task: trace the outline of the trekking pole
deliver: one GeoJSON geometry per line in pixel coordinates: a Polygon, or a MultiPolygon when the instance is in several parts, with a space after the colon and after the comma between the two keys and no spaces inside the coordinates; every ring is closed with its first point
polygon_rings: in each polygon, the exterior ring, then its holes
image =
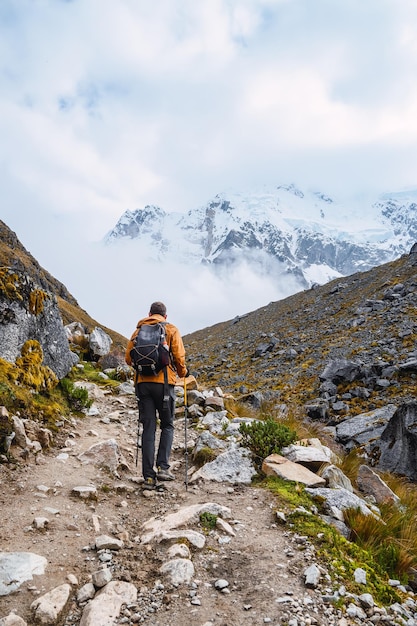
{"type": "Polygon", "coordinates": [[[136,397],[138,406],[138,423],[137,430],[136,451],[136,468],[138,465],[139,448],[141,447],[140,426],[141,422],[140,415],[140,402],[137,391],[137,383],[135,386],[136,397]]]}
{"type": "Polygon", "coordinates": [[[188,452],[187,431],[187,423],[188,413],[187,398],[186,377],[184,377],[184,430],[185,452],[185,484],[186,492],[188,489],[188,452]]]}

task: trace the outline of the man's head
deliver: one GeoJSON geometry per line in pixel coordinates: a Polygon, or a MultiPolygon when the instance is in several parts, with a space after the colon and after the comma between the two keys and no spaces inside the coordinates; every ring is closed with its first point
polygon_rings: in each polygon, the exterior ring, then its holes
{"type": "Polygon", "coordinates": [[[167,312],[166,310],[166,306],[161,302],[158,301],[151,304],[149,315],[158,314],[164,317],[166,317],[167,312]]]}

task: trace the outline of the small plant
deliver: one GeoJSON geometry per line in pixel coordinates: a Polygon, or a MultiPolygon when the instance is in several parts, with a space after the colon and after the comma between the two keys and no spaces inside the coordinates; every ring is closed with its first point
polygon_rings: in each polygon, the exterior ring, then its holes
{"type": "Polygon", "coordinates": [[[263,460],[271,454],[281,452],[282,448],[291,444],[297,439],[297,433],[284,424],[280,423],[271,417],[267,417],[264,421],[257,421],[250,423],[242,423],[238,429],[242,435],[242,442],[244,446],[250,449],[257,462],[261,465],[263,460]]]}
{"type": "Polygon", "coordinates": [[[207,463],[212,461],[217,457],[215,450],[207,446],[204,446],[197,452],[193,455],[193,460],[197,465],[202,466],[207,463]]]}
{"type": "Polygon", "coordinates": [[[217,519],[217,515],[213,514],[209,512],[204,512],[200,514],[200,521],[202,528],[208,532],[208,531],[212,530],[216,527],[217,519]]]}
{"type": "Polygon", "coordinates": [[[82,411],[83,408],[89,408],[93,401],[88,397],[88,392],[85,388],[79,387],[75,387],[71,380],[67,378],[63,378],[59,384],[64,394],[71,409],[75,411],[82,411]]]}

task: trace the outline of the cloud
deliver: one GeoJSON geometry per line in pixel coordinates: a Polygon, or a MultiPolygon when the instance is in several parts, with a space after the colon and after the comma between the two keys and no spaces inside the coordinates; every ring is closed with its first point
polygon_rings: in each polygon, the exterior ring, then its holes
{"type": "MultiPolygon", "coordinates": [[[[0,182],[5,200],[1,216],[51,273],[68,272],[60,256],[90,246],[111,229],[123,212],[156,203],[168,211],[185,211],[202,205],[224,189],[295,182],[314,186],[328,193],[354,193],[365,190],[392,190],[415,185],[417,166],[417,88],[415,84],[417,65],[417,5],[411,0],[348,0],[344,2],[284,0],[127,0],[56,1],[2,0],[0,7],[0,133],[0,182]],[[54,244],[65,236],[65,244],[54,244]]],[[[219,305],[233,317],[220,283],[200,270],[199,279],[217,293],[219,305]]],[[[87,290],[79,275],[71,290],[80,299],[87,290]]],[[[235,276],[236,292],[244,291],[243,275],[235,276]]],[[[199,294],[190,277],[190,299],[199,294]]],[[[247,267],[248,280],[256,293],[256,283],[247,267]]]]}
{"type": "Polygon", "coordinates": [[[131,335],[139,319],[147,315],[150,305],[153,301],[162,300],[167,305],[169,321],[177,325],[183,335],[225,320],[231,319],[300,290],[302,285],[294,278],[284,273],[280,262],[267,260],[255,254],[241,262],[222,268],[176,263],[160,263],[144,258],[135,242],[125,242],[121,245],[105,246],[101,244],[79,247],[69,263],[62,263],[59,277],[85,310],[100,323],[127,336],[131,335]],[[264,262],[273,263],[275,271],[275,278],[265,271],[264,262]]]}

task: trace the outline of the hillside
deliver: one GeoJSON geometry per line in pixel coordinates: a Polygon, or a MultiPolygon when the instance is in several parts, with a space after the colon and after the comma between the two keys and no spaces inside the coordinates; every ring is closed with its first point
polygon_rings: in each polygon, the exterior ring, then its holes
{"type": "Polygon", "coordinates": [[[26,274],[43,289],[52,292],[57,298],[58,304],[64,324],[70,323],[74,321],[78,321],[82,323],[88,331],[92,330],[94,327],[99,326],[111,336],[114,346],[123,348],[127,342],[126,338],[110,329],[105,327],[95,320],[84,310],[79,305],[77,301],[62,283],[52,276],[49,272],[42,268],[35,258],[29,253],[21,243],[16,235],[5,223],[0,220],[0,266],[5,266],[26,274]]]}
{"type": "MultiPolygon", "coordinates": [[[[338,358],[350,359],[371,367],[397,366],[416,356],[417,316],[415,305],[417,294],[417,255],[411,254],[365,272],[335,280],[325,285],[306,290],[237,318],[217,324],[186,336],[185,341],[190,368],[200,378],[212,385],[219,385],[240,396],[259,391],[264,397],[286,404],[290,411],[297,413],[300,407],[318,397],[320,384],[319,376],[328,361],[338,358]]],[[[369,398],[356,398],[349,406],[352,414],[371,409],[397,398],[410,399],[416,394],[414,377],[403,376],[400,383],[396,376],[385,388],[373,388],[369,398]]]]}

